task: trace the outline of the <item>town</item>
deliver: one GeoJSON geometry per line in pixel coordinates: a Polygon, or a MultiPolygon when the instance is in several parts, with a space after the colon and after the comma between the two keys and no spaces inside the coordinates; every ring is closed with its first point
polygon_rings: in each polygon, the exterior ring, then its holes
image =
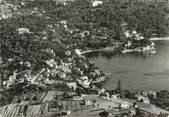
{"type": "Polygon", "coordinates": [[[1,117],[51,117],[56,116],[67,117],[99,117],[97,116],[104,117],[140,117],[144,116],[149,117],[149,116],[156,117],[160,116],[161,117],[167,117],[169,113],[169,111],[160,108],[151,103],[151,99],[157,100],[158,96],[157,92],[150,91],[146,91],[131,93],[128,91],[122,89],[120,80],[119,82],[118,80],[117,89],[113,90],[106,90],[103,88],[84,93],[78,91],[74,91],[78,88],[75,84],[70,86],[73,88],[69,91],[50,90],[46,92],[38,92],[33,95],[31,94],[24,95],[21,100],[17,100],[17,101],[7,105],[0,108],[0,113],[1,117]]]}
{"type": "Polygon", "coordinates": [[[150,90],[130,91],[122,87],[124,82],[118,79],[116,89],[106,89],[101,85],[110,77],[108,72],[102,70],[93,62],[86,57],[87,53],[97,52],[101,52],[113,54],[118,53],[122,54],[133,53],[150,55],[156,53],[155,43],[151,40],[158,38],[168,36],[168,16],[169,10],[167,6],[169,2],[165,0],[160,1],[156,0],[137,0],[135,1],[129,0],[48,0],[44,1],[36,0],[0,0],[0,39],[1,43],[0,56],[0,108],[0,117],[169,117],[169,91],[165,90],[154,91],[150,90]]]}

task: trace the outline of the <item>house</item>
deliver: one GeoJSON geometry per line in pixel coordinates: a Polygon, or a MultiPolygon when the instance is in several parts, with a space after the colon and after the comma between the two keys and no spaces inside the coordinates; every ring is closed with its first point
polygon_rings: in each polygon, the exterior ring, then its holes
{"type": "Polygon", "coordinates": [[[56,0],[56,4],[61,4],[65,6],[65,5],[69,5],[71,3],[75,1],[73,0],[56,0]]]}
{"type": "Polygon", "coordinates": [[[116,102],[102,99],[103,100],[99,100],[94,103],[94,106],[98,108],[111,109],[117,107],[119,107],[121,105],[117,103],[116,102]]]}
{"type": "Polygon", "coordinates": [[[7,81],[3,81],[5,82],[2,84],[6,85],[7,88],[9,88],[13,83],[14,85],[14,81],[9,81],[11,80],[7,81]]]}
{"type": "Polygon", "coordinates": [[[169,112],[168,111],[157,107],[153,105],[140,102],[136,104],[137,108],[139,108],[141,111],[146,112],[150,114],[154,114],[158,116],[158,115],[163,114],[169,115],[169,112]]]}
{"type": "Polygon", "coordinates": [[[98,95],[92,94],[90,95],[84,94],[81,96],[86,102],[87,100],[96,101],[97,98],[98,100],[98,95]]]}
{"type": "Polygon", "coordinates": [[[107,98],[108,94],[106,95],[106,99],[103,98],[97,95],[91,94],[93,95],[84,95],[86,94],[82,95],[82,97],[85,101],[85,105],[95,106],[93,107],[98,108],[110,109],[114,107],[119,107],[120,105],[120,104],[112,100],[108,100],[107,98]]]}
{"type": "Polygon", "coordinates": [[[92,6],[95,7],[99,5],[102,5],[103,3],[103,1],[99,0],[93,0],[92,2],[92,6]]]}
{"type": "Polygon", "coordinates": [[[114,40],[113,43],[114,46],[118,48],[120,46],[124,43],[123,42],[117,41],[114,40]]]}
{"type": "Polygon", "coordinates": [[[132,105],[130,103],[126,102],[122,102],[121,105],[121,107],[126,109],[131,107],[132,105]]]}
{"type": "Polygon", "coordinates": [[[14,73],[13,71],[13,75],[9,77],[10,82],[11,81],[14,81],[16,79],[17,75],[16,70],[14,73]]]}
{"type": "Polygon", "coordinates": [[[85,100],[85,105],[90,106],[94,105],[93,104],[93,101],[89,100],[85,100]]]}
{"type": "Polygon", "coordinates": [[[110,96],[112,97],[110,98],[120,98],[120,94],[114,94],[110,96]]]}
{"type": "Polygon", "coordinates": [[[47,60],[45,61],[47,65],[51,66],[49,67],[54,67],[55,63],[56,63],[54,59],[49,59],[51,60],[47,60]]]}
{"type": "Polygon", "coordinates": [[[111,100],[121,105],[119,106],[122,108],[123,108],[127,109],[131,107],[133,107],[134,103],[136,103],[136,100],[125,98],[112,98],[109,100],[111,100]]]}
{"type": "Polygon", "coordinates": [[[83,86],[83,87],[88,88],[90,84],[89,78],[87,76],[83,76],[83,77],[80,78],[82,79],[78,79],[78,83],[83,86]]]}
{"type": "Polygon", "coordinates": [[[101,98],[108,100],[109,100],[110,96],[111,95],[107,92],[103,93],[105,94],[101,94],[101,98]]]}
{"type": "Polygon", "coordinates": [[[84,99],[83,98],[79,96],[73,96],[73,100],[79,101],[84,99]]]}
{"type": "Polygon", "coordinates": [[[157,95],[155,91],[147,91],[149,92],[144,91],[143,94],[145,96],[150,96],[150,95],[154,97],[155,100],[157,96],[155,95],[157,95]]]}
{"type": "Polygon", "coordinates": [[[142,101],[143,103],[150,104],[150,102],[149,98],[141,95],[136,95],[136,96],[138,100],[138,101],[142,101]]]}
{"type": "Polygon", "coordinates": [[[66,20],[62,20],[59,22],[67,31],[68,29],[68,24],[67,26],[68,21],[66,20]]]}
{"type": "Polygon", "coordinates": [[[105,89],[103,88],[102,88],[98,90],[98,94],[101,95],[99,94],[105,93],[105,89]]]}
{"type": "Polygon", "coordinates": [[[113,116],[109,116],[112,117],[117,117],[115,116],[120,117],[127,117],[125,116],[129,117],[133,117],[131,116],[135,115],[136,112],[134,110],[130,109],[125,109],[119,107],[115,108],[114,108],[109,111],[109,114],[113,116]],[[132,112],[131,113],[131,111],[132,111],[132,112]]]}
{"type": "Polygon", "coordinates": [[[125,45],[125,47],[131,47],[132,45],[132,41],[128,40],[125,45]]]}
{"type": "Polygon", "coordinates": [[[18,28],[18,34],[20,34],[31,33],[28,28],[18,28]]]}
{"type": "Polygon", "coordinates": [[[66,83],[68,87],[74,90],[76,90],[77,86],[77,83],[75,82],[70,82],[66,83]]]}
{"type": "Polygon", "coordinates": [[[131,37],[129,30],[128,30],[124,32],[125,37],[127,38],[131,37]]]}
{"type": "Polygon", "coordinates": [[[80,36],[83,38],[90,35],[90,32],[88,31],[84,31],[80,33],[80,36]]]}
{"type": "Polygon", "coordinates": [[[58,75],[61,79],[66,79],[66,73],[62,72],[59,72],[58,75]]]}

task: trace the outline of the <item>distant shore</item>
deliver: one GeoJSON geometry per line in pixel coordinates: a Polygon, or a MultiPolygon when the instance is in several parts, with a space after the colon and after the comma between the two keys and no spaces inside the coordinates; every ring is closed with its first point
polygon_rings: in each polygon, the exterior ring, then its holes
{"type": "Polygon", "coordinates": [[[158,37],[154,38],[150,38],[151,41],[161,41],[159,40],[164,41],[169,41],[169,37],[158,37]]]}

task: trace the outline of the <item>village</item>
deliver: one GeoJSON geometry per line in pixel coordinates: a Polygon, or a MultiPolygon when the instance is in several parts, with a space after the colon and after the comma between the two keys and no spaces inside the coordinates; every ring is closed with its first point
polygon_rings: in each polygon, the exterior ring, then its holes
{"type": "MultiPolygon", "coordinates": [[[[42,6],[47,3],[33,0],[26,2],[23,0],[21,2],[13,4],[6,2],[2,2],[0,13],[0,21],[3,21],[0,34],[3,40],[2,42],[4,49],[1,50],[2,56],[2,62],[0,79],[0,117],[169,117],[169,92],[165,90],[155,91],[147,90],[131,92],[123,88],[123,82],[117,80],[117,87],[114,89],[106,89],[101,85],[109,76],[109,72],[102,71],[91,61],[85,56],[87,53],[96,52],[102,52],[114,54],[116,52],[123,54],[130,52],[147,53],[149,54],[156,53],[155,44],[149,37],[152,32],[145,35],[138,31],[135,28],[129,29],[129,25],[131,25],[124,20],[120,20],[120,23],[114,22],[112,24],[111,20],[107,20],[105,24],[99,16],[99,23],[90,23],[82,22],[82,19],[88,20],[89,19],[86,14],[80,19],[72,15],[83,14],[78,12],[84,1],[77,2],[75,5],[77,7],[72,6],[76,0],[53,0],[49,2],[50,8],[42,6]],[[70,11],[71,15],[62,13],[72,7],[70,11]],[[41,3],[37,8],[36,3],[41,3]],[[59,7],[52,12],[50,10],[59,7]],[[112,25],[111,28],[107,26],[105,25],[112,25]],[[28,11],[27,7],[32,7],[28,11]],[[18,20],[19,24],[15,24],[18,20]]],[[[109,0],[89,0],[85,5],[89,3],[88,10],[96,15],[100,13],[102,15],[102,6],[105,10],[107,8],[103,5],[109,5],[109,0]]],[[[124,0],[121,7],[126,7],[126,3],[130,2],[130,0],[124,0]]],[[[97,17],[90,20],[97,20],[97,17]]],[[[120,17],[112,17],[115,19],[120,17]]]]}
{"type": "Polygon", "coordinates": [[[149,98],[150,96],[156,99],[156,92],[151,91],[147,91],[139,92],[131,94],[126,92],[122,89],[120,80],[119,82],[118,80],[118,85],[116,90],[109,91],[104,89],[105,88],[98,89],[96,93],[86,94],[88,93],[79,93],[75,91],[77,87],[74,85],[71,86],[74,87],[74,91],[68,91],[50,90],[46,92],[37,93],[33,95],[32,94],[24,95],[26,97],[23,97],[20,101],[9,104],[0,108],[0,116],[3,117],[52,117],[56,116],[67,117],[138,117],[143,116],[150,117],[148,116],[156,117],[160,116],[161,117],[168,117],[169,111],[167,111],[156,106],[150,103],[150,99],[149,98]]]}

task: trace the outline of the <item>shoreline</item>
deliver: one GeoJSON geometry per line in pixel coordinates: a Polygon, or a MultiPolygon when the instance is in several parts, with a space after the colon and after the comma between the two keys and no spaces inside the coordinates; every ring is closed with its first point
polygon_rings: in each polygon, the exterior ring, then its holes
{"type": "MultiPolygon", "coordinates": [[[[102,49],[93,49],[95,50],[90,49],[85,51],[82,51],[81,54],[82,55],[89,53],[96,52],[112,52],[117,51],[115,50],[119,48],[117,47],[106,47],[102,49]]],[[[148,38],[152,41],[169,41],[169,37],[155,37],[153,38],[148,38]]],[[[136,49],[134,49],[129,52],[134,52],[137,51],[135,52],[139,51],[136,49]]],[[[122,53],[123,53],[123,52],[122,51],[122,53]]]]}
{"type": "MultiPolygon", "coordinates": [[[[114,53],[115,51],[114,50],[118,48],[109,49],[111,48],[108,48],[108,50],[106,46],[105,48],[97,50],[87,50],[90,52],[83,51],[85,54],[95,52],[104,52],[114,53]],[[106,51],[107,50],[109,51],[106,51]],[[111,52],[110,51],[111,49],[111,52]]],[[[151,54],[155,54],[156,52],[156,48],[151,49],[149,50],[145,50],[139,51],[139,50],[137,47],[136,49],[132,49],[128,50],[131,51],[128,53],[133,52],[144,53],[142,54],[146,53],[151,54]]],[[[138,89],[135,89],[131,90],[127,89],[127,90],[132,92],[143,91],[158,91],[156,92],[164,90],[169,90],[169,89],[160,89],[156,90],[153,88],[149,88],[151,89],[140,89],[142,90],[138,89]]],[[[164,40],[164,41],[168,39],[169,41],[169,37],[161,37],[161,38],[150,38],[152,39],[156,39],[157,40],[158,39],[160,42],[160,40],[164,40]]],[[[117,53],[121,54],[119,53],[124,54],[129,52],[124,52],[124,53],[121,51],[117,52],[117,53]]],[[[102,81],[106,81],[107,80],[107,76],[106,78],[102,81]]],[[[108,89],[103,86],[101,87],[106,89],[108,89]]],[[[154,41],[152,40],[150,41],[154,42],[155,40],[154,41]]],[[[96,83],[100,83],[102,82],[98,82],[96,83]]],[[[98,68],[101,70],[103,69],[98,68]]],[[[110,90],[112,90],[111,88],[110,90]]]]}
{"type": "Polygon", "coordinates": [[[148,38],[152,41],[169,41],[169,37],[156,37],[154,38],[148,38]]]}
{"type": "Polygon", "coordinates": [[[116,51],[116,49],[119,49],[115,47],[110,47],[112,48],[108,47],[106,47],[102,49],[92,50],[88,50],[81,52],[81,55],[88,54],[86,53],[99,52],[111,52],[112,53],[116,51]]]}

